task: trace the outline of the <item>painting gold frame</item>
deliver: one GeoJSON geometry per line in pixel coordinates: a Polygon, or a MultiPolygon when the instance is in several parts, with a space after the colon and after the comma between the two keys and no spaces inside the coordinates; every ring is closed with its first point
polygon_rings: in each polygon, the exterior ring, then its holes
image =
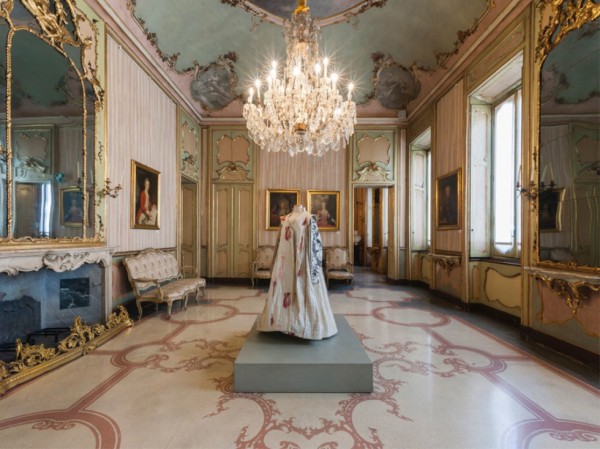
{"type": "Polygon", "coordinates": [[[285,190],[267,189],[266,192],[266,217],[265,215],[266,230],[278,230],[280,223],[275,224],[276,218],[291,213],[293,206],[301,202],[300,190],[285,190]],[[289,207],[289,212],[276,210],[277,206],[276,202],[279,199],[283,199],[287,200],[289,207]]]}
{"type": "MultiPolygon", "coordinates": [[[[86,192],[87,201],[84,203],[83,198],[82,189],[76,186],[61,188],[60,191],[59,203],[60,209],[60,225],[67,227],[83,227],[83,218],[84,214],[83,209],[85,203],[90,206],[89,192],[86,192]],[[78,204],[79,207],[80,205],[82,221],[71,221],[66,218],[65,201],[67,195],[71,198],[73,193],[78,194],[81,199],[81,204],[78,204]]],[[[88,227],[90,224],[89,218],[90,214],[88,210],[88,227]]]]}
{"type": "Polygon", "coordinates": [[[151,168],[132,159],[131,164],[131,205],[130,209],[131,223],[131,228],[136,229],[145,229],[156,230],[160,229],[160,171],[151,168]],[[142,210],[140,203],[140,197],[144,189],[144,185],[147,178],[149,182],[149,206],[146,211],[142,210]]]}
{"type": "Polygon", "coordinates": [[[562,212],[566,188],[555,188],[543,192],[538,196],[539,208],[539,214],[538,223],[540,232],[560,232],[562,229],[562,212]],[[549,196],[553,197],[549,202],[548,199],[549,196]],[[552,208],[553,204],[555,204],[555,208],[552,208]],[[549,214],[546,218],[545,214],[549,214]]]}
{"type": "Polygon", "coordinates": [[[451,172],[436,178],[435,201],[435,207],[436,229],[441,230],[462,229],[462,169],[459,168],[451,172]],[[444,196],[448,199],[444,199],[444,204],[440,204],[441,200],[444,196]]]}
{"type": "Polygon", "coordinates": [[[309,190],[307,193],[307,203],[308,211],[312,214],[317,215],[317,223],[320,231],[338,231],[340,228],[340,191],[325,191],[309,190]],[[334,198],[335,206],[334,208],[329,207],[326,209],[327,215],[324,216],[318,212],[318,206],[315,201],[319,201],[319,205],[321,205],[324,196],[326,200],[326,204],[331,204],[331,199],[334,198]],[[327,225],[319,224],[320,220],[326,220],[334,223],[327,225]],[[331,214],[331,210],[335,210],[335,215],[331,214]],[[321,199],[317,199],[320,195],[321,199]]]}

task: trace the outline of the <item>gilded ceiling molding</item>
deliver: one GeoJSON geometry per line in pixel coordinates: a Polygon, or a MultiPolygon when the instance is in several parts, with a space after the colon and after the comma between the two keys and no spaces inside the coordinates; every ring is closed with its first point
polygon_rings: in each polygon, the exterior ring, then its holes
{"type": "Polygon", "coordinates": [[[578,29],[585,24],[594,20],[600,16],[600,3],[595,3],[591,0],[536,0],[536,5],[540,12],[540,31],[538,39],[538,45],[536,49],[536,59],[541,62],[545,57],[570,31],[578,29]],[[552,9],[549,18],[549,23],[543,27],[544,14],[542,14],[544,10],[550,4],[552,9]]]}
{"type": "MultiPolygon", "coordinates": [[[[381,8],[386,4],[387,0],[363,0],[349,9],[342,11],[327,17],[315,18],[315,22],[320,26],[326,26],[342,22],[352,23],[356,26],[358,22],[353,22],[357,16],[374,7],[381,8]]],[[[221,0],[221,3],[230,6],[240,8],[252,15],[253,19],[251,30],[253,30],[261,23],[265,21],[282,26],[286,26],[289,20],[266,10],[256,5],[252,1],[246,0],[221,0]]],[[[136,0],[128,0],[135,2],[136,0]]]]}
{"type": "Polygon", "coordinates": [[[51,347],[47,348],[42,344],[38,345],[23,344],[19,338],[16,342],[16,356],[15,361],[9,363],[0,361],[0,396],[20,384],[43,374],[68,362],[88,353],[115,336],[124,329],[134,324],[123,306],[118,306],[119,312],[115,312],[110,315],[105,325],[97,324],[89,326],[83,323],[80,316],[76,317],[69,335],[59,343],[56,348],[51,347]]]}

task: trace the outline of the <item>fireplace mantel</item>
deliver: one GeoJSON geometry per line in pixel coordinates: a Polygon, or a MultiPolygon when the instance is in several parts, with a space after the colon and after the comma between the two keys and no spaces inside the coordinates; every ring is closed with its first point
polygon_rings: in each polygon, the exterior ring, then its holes
{"type": "Polygon", "coordinates": [[[0,275],[17,276],[23,272],[35,272],[42,269],[46,269],[61,273],[76,270],[85,264],[96,264],[104,268],[104,290],[103,313],[105,320],[112,311],[112,296],[111,292],[112,280],[112,255],[115,248],[104,246],[94,247],[67,247],[63,249],[50,249],[38,248],[0,251],[0,275]]]}
{"type": "Polygon", "coordinates": [[[54,271],[59,272],[71,271],[75,270],[84,264],[99,264],[106,268],[111,264],[114,248],[110,247],[87,247],[83,248],[70,248],[62,250],[52,249],[38,249],[11,251],[0,251],[0,273],[5,273],[11,276],[15,276],[22,272],[26,272],[37,271],[42,268],[47,268],[54,271]]]}

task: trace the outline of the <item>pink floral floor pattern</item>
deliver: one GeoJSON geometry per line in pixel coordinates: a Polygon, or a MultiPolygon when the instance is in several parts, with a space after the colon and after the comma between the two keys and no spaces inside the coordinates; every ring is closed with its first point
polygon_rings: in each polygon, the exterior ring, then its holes
{"type": "Polygon", "coordinates": [[[254,320],[265,302],[265,291],[237,287],[208,288],[207,303],[176,312],[170,321],[158,314],[145,319],[89,355],[14,390],[0,399],[0,448],[105,448],[306,449],[529,448],[600,448],[600,392],[538,360],[457,317],[418,307],[419,298],[397,288],[360,288],[331,294],[333,312],[345,314],[374,363],[374,392],[370,394],[244,394],[233,392],[233,363],[254,320]]]}

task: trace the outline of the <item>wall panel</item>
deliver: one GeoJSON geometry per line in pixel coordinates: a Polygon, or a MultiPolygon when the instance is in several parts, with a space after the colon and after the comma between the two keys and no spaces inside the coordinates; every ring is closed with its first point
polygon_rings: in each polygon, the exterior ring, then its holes
{"type": "Polygon", "coordinates": [[[113,38],[107,37],[107,130],[108,176],[114,185],[122,183],[123,189],[117,199],[107,198],[107,237],[108,245],[117,247],[117,251],[133,251],[150,247],[163,248],[176,246],[177,191],[176,174],[176,105],[113,38]],[[130,167],[132,159],[155,169],[161,171],[160,202],[160,230],[143,230],[130,228],[130,202],[131,178],[130,167]]]}
{"type": "Polygon", "coordinates": [[[291,158],[287,152],[274,153],[258,150],[258,172],[257,176],[258,190],[258,222],[259,226],[258,239],[258,245],[275,245],[277,237],[277,231],[266,231],[266,189],[301,189],[301,201],[306,207],[307,201],[306,190],[325,190],[340,191],[340,226],[339,231],[331,232],[320,232],[324,246],[345,246],[347,241],[347,221],[348,217],[347,196],[347,149],[342,149],[338,151],[331,151],[321,157],[309,156],[302,152],[291,158]]]}
{"type": "MultiPolygon", "coordinates": [[[[460,81],[445,95],[437,102],[436,107],[434,137],[434,144],[432,149],[433,165],[434,170],[432,188],[435,189],[435,179],[462,167],[463,155],[465,148],[465,118],[466,114],[463,81],[460,81]]],[[[461,252],[462,229],[455,230],[435,230],[435,250],[447,252],[461,252]]],[[[464,171],[463,173],[463,186],[464,184],[464,171]]],[[[462,228],[465,224],[463,219],[462,228]]]]}

